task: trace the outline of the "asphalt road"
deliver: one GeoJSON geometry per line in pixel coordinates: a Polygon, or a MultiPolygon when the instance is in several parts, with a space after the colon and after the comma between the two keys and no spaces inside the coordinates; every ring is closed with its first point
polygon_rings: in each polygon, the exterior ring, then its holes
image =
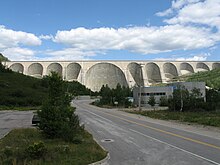
{"type": "Polygon", "coordinates": [[[4,137],[7,133],[9,133],[12,129],[17,128],[32,127],[31,122],[33,114],[33,112],[31,111],[0,111],[0,138],[4,137]]]}
{"type": "Polygon", "coordinates": [[[88,131],[92,133],[97,142],[107,150],[110,154],[110,158],[107,164],[114,165],[212,165],[210,164],[220,165],[220,139],[209,136],[198,134],[191,131],[171,127],[146,120],[141,120],[136,116],[132,114],[123,113],[115,110],[103,109],[89,105],[89,101],[81,100],[75,100],[73,103],[77,109],[76,113],[79,114],[81,121],[85,126],[88,131]]]}

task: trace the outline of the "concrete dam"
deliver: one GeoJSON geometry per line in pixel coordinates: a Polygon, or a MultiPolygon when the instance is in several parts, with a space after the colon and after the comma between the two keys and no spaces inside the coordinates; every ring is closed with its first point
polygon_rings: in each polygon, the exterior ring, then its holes
{"type": "Polygon", "coordinates": [[[64,80],[69,81],[77,81],[83,84],[88,88],[94,91],[99,91],[102,86],[107,84],[111,88],[115,88],[118,83],[124,86],[132,87],[135,85],[148,86],[152,84],[159,83],[165,83],[178,76],[190,74],[202,71],[208,71],[216,68],[220,68],[220,62],[212,61],[203,61],[205,62],[197,61],[193,61],[189,62],[183,61],[60,61],[62,62],[54,61],[12,61],[10,62],[2,62],[5,66],[13,71],[21,73],[38,78],[42,78],[43,76],[48,75],[53,71],[58,73],[64,80]]]}

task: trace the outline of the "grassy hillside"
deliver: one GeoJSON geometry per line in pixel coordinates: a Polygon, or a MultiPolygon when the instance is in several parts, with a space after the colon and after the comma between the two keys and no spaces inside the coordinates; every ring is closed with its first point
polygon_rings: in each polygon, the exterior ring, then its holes
{"type": "Polygon", "coordinates": [[[32,106],[40,106],[43,100],[45,99],[47,91],[47,88],[43,86],[42,80],[37,79],[7,70],[3,70],[1,67],[0,74],[0,107],[8,106],[11,107],[32,106]]]}
{"type": "Polygon", "coordinates": [[[187,77],[186,76],[186,81],[202,81],[206,82],[206,85],[212,88],[220,90],[220,67],[219,69],[215,69],[210,71],[203,72],[199,72],[187,77]]]}
{"type": "MultiPolygon", "coordinates": [[[[45,100],[47,96],[48,86],[48,78],[46,77],[42,79],[38,79],[18,73],[12,72],[11,70],[7,69],[5,69],[0,63],[0,109],[12,109],[15,107],[32,107],[41,106],[43,100],[45,100]]],[[[94,93],[83,85],[78,82],[65,82],[64,86],[65,90],[75,96],[82,95],[87,95],[91,94],[93,95],[94,93]]]]}
{"type": "Polygon", "coordinates": [[[9,59],[5,57],[0,53],[0,61],[9,61],[9,59]]]}

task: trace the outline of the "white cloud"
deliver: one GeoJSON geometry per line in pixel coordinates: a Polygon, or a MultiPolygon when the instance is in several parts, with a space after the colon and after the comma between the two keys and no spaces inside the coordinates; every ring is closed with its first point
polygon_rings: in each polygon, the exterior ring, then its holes
{"type": "Polygon", "coordinates": [[[68,60],[66,59],[71,60],[90,60],[90,57],[94,56],[98,53],[102,53],[100,52],[87,51],[83,51],[73,48],[69,48],[65,49],[56,51],[50,50],[45,53],[48,56],[42,59],[45,60],[54,60],[52,59],[61,60],[68,60]]]}
{"type": "Polygon", "coordinates": [[[197,55],[190,57],[183,57],[175,59],[177,61],[206,61],[208,56],[211,56],[209,54],[206,54],[202,55],[197,55]]]}
{"type": "Polygon", "coordinates": [[[41,45],[41,40],[36,36],[34,34],[20,31],[16,31],[9,29],[8,29],[4,26],[0,25],[0,52],[2,53],[11,60],[30,60],[34,58],[35,51],[34,53],[34,51],[27,48],[22,48],[20,47],[31,46],[36,46],[41,45]]]}
{"type": "Polygon", "coordinates": [[[206,61],[207,59],[210,55],[209,53],[203,53],[205,54],[192,55],[188,57],[183,57],[173,58],[175,57],[171,58],[157,58],[153,60],[155,60],[162,61],[160,60],[165,61],[206,61]]]}
{"type": "Polygon", "coordinates": [[[156,15],[162,17],[170,15],[173,13],[173,10],[170,8],[166,10],[165,11],[156,13],[156,15]]]}
{"type": "MultiPolygon", "coordinates": [[[[43,60],[80,60],[89,59],[93,56],[104,53],[110,50],[129,50],[127,51],[143,54],[152,54],[164,52],[171,52],[175,50],[190,50],[204,48],[214,48],[220,40],[220,0],[173,0],[170,8],[164,11],[155,14],[159,16],[169,16],[163,21],[167,24],[164,26],[151,26],[135,27],[134,25],[116,29],[117,28],[110,28],[106,27],[89,29],[81,27],[75,29],[60,31],[60,30],[54,35],[41,35],[38,37],[33,34],[24,32],[7,29],[3,26],[0,26],[0,52],[3,52],[10,59],[15,60],[22,59],[37,59],[36,52],[26,48],[22,48],[20,47],[31,46],[41,45],[41,40],[51,40],[59,44],[63,44],[68,48],[55,51],[47,51],[45,50],[40,53],[47,55],[43,60]]],[[[173,60],[206,60],[208,56],[200,55],[196,55],[188,58],[187,57],[175,59],[173,60]]]]}
{"type": "Polygon", "coordinates": [[[186,5],[196,3],[202,0],[175,0],[177,1],[172,1],[172,8],[175,9],[179,9],[186,5]]]}
{"type": "Polygon", "coordinates": [[[18,61],[33,60],[35,59],[34,54],[35,56],[35,52],[32,50],[25,48],[16,47],[12,48],[9,48],[5,49],[2,53],[11,60],[14,61],[18,61]]]}
{"type": "Polygon", "coordinates": [[[53,35],[40,35],[39,38],[41,39],[48,40],[52,40],[53,39],[53,35]]]}
{"type": "Polygon", "coordinates": [[[188,26],[174,25],[166,25],[168,26],[156,27],[132,27],[115,29],[113,28],[101,28],[89,29],[81,28],[73,29],[69,31],[58,31],[54,39],[55,42],[65,44],[72,48],[76,48],[82,51],[95,51],[102,50],[100,51],[113,50],[129,50],[129,51],[143,54],[165,52],[182,49],[187,50],[207,47],[215,45],[215,37],[209,29],[204,28],[200,28],[188,26]]]}
{"type": "Polygon", "coordinates": [[[199,0],[173,0],[172,3],[171,7],[168,9],[164,11],[156,13],[157,16],[162,16],[160,17],[168,16],[172,14],[177,10],[180,9],[186,5],[195,3],[201,1],[199,0]]]}
{"type": "Polygon", "coordinates": [[[34,46],[41,45],[41,40],[36,36],[34,34],[20,31],[15,31],[10,29],[6,29],[4,26],[0,26],[0,51],[4,49],[6,49],[12,47],[16,47],[20,45],[30,46],[34,46]]]}
{"type": "MultiPolygon", "coordinates": [[[[179,10],[177,10],[177,15],[169,19],[166,19],[165,22],[169,24],[188,24],[190,23],[204,25],[218,28],[220,31],[220,0],[206,0],[204,1],[196,1],[192,3],[188,2],[183,5],[178,5],[181,7],[175,7],[179,10]]],[[[170,9],[169,9],[167,10],[172,10],[170,9]]],[[[161,15],[163,16],[164,15],[160,14],[161,15]]]]}

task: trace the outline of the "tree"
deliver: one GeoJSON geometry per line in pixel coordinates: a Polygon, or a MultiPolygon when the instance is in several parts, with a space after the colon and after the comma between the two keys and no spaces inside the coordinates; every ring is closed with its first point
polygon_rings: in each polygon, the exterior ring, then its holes
{"type": "Polygon", "coordinates": [[[108,86],[108,85],[105,86],[103,85],[100,91],[100,97],[101,95],[100,103],[103,105],[112,105],[113,103],[113,92],[108,86]]]}
{"type": "Polygon", "coordinates": [[[207,105],[204,101],[204,98],[203,98],[201,93],[199,89],[195,88],[190,92],[185,88],[184,87],[180,87],[182,88],[175,89],[173,93],[173,97],[170,97],[168,100],[168,104],[169,110],[174,111],[192,111],[204,109],[204,110],[207,109],[208,106],[207,105]]]}
{"type": "Polygon", "coordinates": [[[220,101],[219,103],[220,97],[220,91],[218,91],[214,89],[208,89],[210,90],[206,90],[206,104],[207,102],[206,110],[211,111],[213,111],[217,109],[215,108],[220,108],[220,101]]]}
{"type": "Polygon", "coordinates": [[[60,76],[56,73],[52,72],[51,76],[48,77],[48,88],[49,86],[48,96],[47,100],[43,103],[41,111],[38,111],[38,115],[40,119],[40,122],[38,126],[48,137],[53,138],[62,138],[65,140],[69,141],[73,140],[73,139],[75,135],[80,129],[78,116],[74,114],[75,108],[71,107],[70,105],[71,97],[65,93],[64,88],[63,86],[64,82],[60,76]]]}
{"type": "Polygon", "coordinates": [[[188,104],[189,108],[187,109],[191,110],[189,109],[194,110],[201,109],[204,102],[204,98],[202,96],[202,92],[201,94],[200,89],[196,88],[195,88],[190,92],[189,99],[189,106],[188,104]]]}
{"type": "Polygon", "coordinates": [[[155,98],[153,95],[150,95],[148,102],[149,106],[150,104],[152,108],[153,106],[153,109],[156,103],[155,98]]]}
{"type": "Polygon", "coordinates": [[[175,111],[183,111],[188,108],[189,97],[189,93],[187,89],[183,87],[180,87],[176,89],[173,92],[173,96],[171,97],[169,97],[168,102],[168,106],[170,110],[175,111]]]}
{"type": "Polygon", "coordinates": [[[162,106],[167,106],[168,104],[168,100],[166,96],[162,96],[160,97],[160,101],[159,105],[162,106]]]}

